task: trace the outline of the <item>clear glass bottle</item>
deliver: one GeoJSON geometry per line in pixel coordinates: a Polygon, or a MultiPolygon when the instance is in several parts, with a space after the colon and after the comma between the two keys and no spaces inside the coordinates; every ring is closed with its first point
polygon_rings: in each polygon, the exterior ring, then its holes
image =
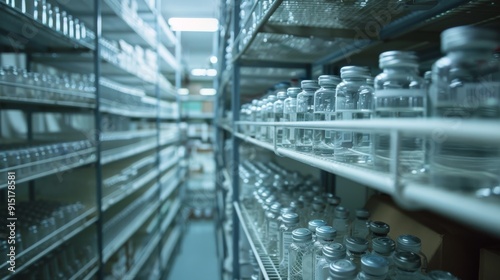
{"type": "MultiPolygon", "coordinates": [[[[283,117],[284,101],[287,97],[286,92],[282,91],[281,91],[277,93],[277,99],[274,103],[273,106],[274,122],[279,122],[283,121],[283,117]]],[[[275,141],[278,146],[282,145],[283,135],[283,128],[279,126],[276,126],[276,137],[275,141]]]]}
{"type": "Polygon", "coordinates": [[[335,208],[334,214],[334,218],[332,224],[333,228],[337,231],[337,235],[335,241],[339,243],[344,244],[344,240],[347,235],[348,235],[349,231],[349,213],[348,209],[342,206],[339,206],[335,208]]]}
{"type": "MultiPolygon", "coordinates": [[[[361,86],[367,86],[366,80],[370,77],[369,69],[365,67],[353,66],[346,66],[341,68],[341,74],[342,82],[336,87],[335,108],[336,120],[371,119],[372,110],[368,109],[358,108],[359,91],[361,86]]],[[[369,163],[371,159],[371,150],[370,133],[355,132],[349,131],[336,132],[334,144],[335,146],[334,157],[337,161],[349,163],[369,163]]]]}
{"type": "Polygon", "coordinates": [[[420,270],[421,262],[420,257],[416,254],[407,251],[405,252],[396,252],[394,256],[394,262],[395,266],[393,270],[389,272],[389,280],[423,280],[428,279],[422,274],[420,270]]]}
{"type": "Polygon", "coordinates": [[[357,275],[356,266],[353,262],[347,259],[343,259],[332,262],[330,265],[330,277],[328,277],[328,280],[355,280],[357,275]]]}
{"type": "Polygon", "coordinates": [[[34,0],[33,3],[33,18],[38,21],[41,21],[42,5],[42,0],[34,0]]]}
{"type": "Polygon", "coordinates": [[[323,247],[329,244],[330,244],[334,243],[336,232],[334,228],[330,226],[320,226],[316,228],[316,240],[314,243],[314,267],[317,267],[317,265],[319,261],[323,256],[323,247]]]}
{"type": "MultiPolygon", "coordinates": [[[[306,121],[314,121],[314,94],[319,88],[318,82],[315,80],[303,80],[301,83],[302,91],[297,96],[297,121],[301,122],[306,121]]],[[[295,148],[297,151],[304,152],[312,152],[313,142],[313,130],[311,129],[298,128],[297,130],[295,148]]]]}
{"type": "MultiPolygon", "coordinates": [[[[250,107],[250,121],[255,122],[257,113],[256,112],[258,108],[258,100],[254,99],[251,104],[250,107]]],[[[250,125],[249,128],[249,135],[253,137],[257,136],[256,135],[257,127],[254,125],[250,125]]]]}
{"type": "MultiPolygon", "coordinates": [[[[274,103],[275,103],[277,99],[276,95],[269,95],[267,99],[267,104],[265,105],[265,109],[264,114],[266,123],[267,122],[274,122],[275,119],[274,114],[274,103]]],[[[265,141],[271,142],[273,141],[274,133],[274,127],[272,126],[265,126],[266,130],[265,141]]]]}
{"type": "Polygon", "coordinates": [[[328,221],[333,220],[333,215],[336,207],[340,205],[341,202],[341,198],[330,193],[326,193],[325,195],[327,204],[325,211],[326,215],[326,218],[324,218],[328,221]]]}
{"type": "Polygon", "coordinates": [[[401,252],[408,251],[414,253],[420,257],[421,259],[421,266],[422,272],[426,273],[427,265],[428,263],[427,258],[423,252],[421,250],[422,244],[420,239],[416,236],[408,234],[404,234],[406,235],[402,235],[398,236],[396,243],[397,243],[397,248],[395,249],[399,252],[401,252]]]}
{"type": "Polygon", "coordinates": [[[53,29],[55,26],[55,15],[51,4],[49,3],[47,3],[47,9],[46,7],[47,17],[47,25],[48,27],[53,29]]]}
{"type": "Polygon", "coordinates": [[[68,27],[68,37],[72,39],[74,38],[75,34],[75,29],[74,20],[72,15],[68,15],[67,17],[68,27]]]}
{"type": "MultiPolygon", "coordinates": [[[[297,122],[297,96],[301,91],[301,89],[297,87],[291,87],[287,89],[287,95],[288,97],[284,100],[283,119],[284,122],[297,122]]],[[[282,146],[286,148],[291,148],[291,149],[295,148],[296,132],[296,128],[283,127],[283,137],[282,146]]]]}
{"type": "Polygon", "coordinates": [[[388,237],[377,237],[373,239],[372,238],[371,244],[372,250],[372,254],[380,256],[385,258],[388,263],[389,267],[392,268],[393,264],[393,256],[395,249],[395,242],[391,239],[388,237]]]}
{"type": "Polygon", "coordinates": [[[63,35],[68,36],[69,32],[68,25],[68,16],[66,11],[61,11],[61,30],[63,34],[63,35]]]}
{"type": "Polygon", "coordinates": [[[432,270],[434,271],[430,271],[426,276],[431,280],[458,280],[458,278],[451,273],[446,271],[438,270],[432,270]]]}
{"type": "Polygon", "coordinates": [[[292,235],[293,243],[289,246],[288,267],[288,280],[295,280],[314,279],[314,269],[313,252],[314,248],[312,238],[312,232],[309,230],[304,228],[300,228],[292,231],[292,235]]]}
{"type": "Polygon", "coordinates": [[[265,243],[268,255],[274,257],[278,256],[278,251],[277,253],[278,248],[277,244],[278,240],[278,231],[279,223],[278,219],[280,214],[281,205],[277,202],[272,204],[266,214],[266,224],[265,243]]]}
{"type": "MultiPolygon", "coordinates": [[[[447,55],[434,63],[432,70],[432,82],[430,95],[432,106],[432,117],[447,119],[451,118],[498,121],[500,117],[500,80],[495,78],[500,71],[500,62],[491,60],[491,56],[498,44],[498,35],[496,31],[469,26],[461,26],[445,30],[441,35],[441,50],[447,55]]],[[[467,141],[449,139],[444,136],[431,138],[430,163],[431,182],[436,186],[453,189],[470,191],[485,188],[490,188],[499,185],[500,163],[500,150],[497,145],[480,143],[471,143],[467,141]]],[[[450,120],[450,126],[455,126],[459,129],[459,123],[455,120],[450,120]]]]}
{"type": "Polygon", "coordinates": [[[279,228],[278,242],[279,248],[278,246],[279,257],[280,263],[279,268],[281,275],[288,275],[288,252],[289,247],[292,242],[292,232],[298,228],[299,222],[299,215],[296,213],[288,213],[281,216],[282,222],[279,228]]]}
{"type": "Polygon", "coordinates": [[[369,228],[370,232],[369,236],[367,240],[370,242],[375,238],[380,237],[387,237],[387,236],[390,231],[390,226],[386,223],[379,221],[371,221],[369,224],[369,228]]]}
{"type": "Polygon", "coordinates": [[[363,256],[361,260],[361,271],[358,273],[357,280],[386,280],[389,272],[389,267],[387,261],[382,257],[376,255],[368,254],[363,256]]]}
{"type": "Polygon", "coordinates": [[[357,209],[355,213],[356,213],[356,219],[351,223],[350,230],[350,236],[359,237],[367,239],[369,234],[369,221],[370,213],[368,210],[364,209],[357,209]]]}
{"type": "MultiPolygon", "coordinates": [[[[323,75],[318,78],[318,83],[321,88],[316,91],[314,95],[314,121],[330,121],[335,120],[335,93],[337,85],[341,82],[339,77],[331,75],[323,75]]],[[[320,156],[327,157],[333,156],[334,150],[334,132],[330,130],[314,130],[313,139],[313,153],[320,156]]]]}
{"type": "Polygon", "coordinates": [[[4,82],[8,83],[10,85],[5,85],[3,88],[3,94],[8,97],[15,98],[17,97],[16,87],[15,84],[17,83],[19,74],[17,68],[13,66],[9,66],[11,67],[4,68],[4,73],[5,79],[4,77],[4,82]]]}
{"type": "Polygon", "coordinates": [[[356,266],[356,270],[357,272],[361,271],[361,258],[366,255],[368,254],[368,242],[366,239],[357,237],[347,237],[345,240],[346,249],[347,253],[347,258],[353,262],[356,266]]]}
{"type": "Polygon", "coordinates": [[[329,272],[330,264],[337,260],[346,259],[346,250],[344,245],[339,243],[333,242],[328,244],[327,244],[322,247],[322,255],[319,259],[316,264],[315,271],[315,280],[325,280],[329,277],[329,272]]]}
{"type": "Polygon", "coordinates": [[[303,202],[298,200],[294,200],[290,202],[290,207],[294,208],[296,213],[301,217],[300,227],[304,227],[307,226],[308,220],[303,217],[306,217],[306,213],[303,202]]]}
{"type": "MultiPolygon", "coordinates": [[[[390,51],[380,54],[379,61],[379,65],[383,72],[374,79],[375,91],[373,96],[374,104],[373,119],[400,118],[422,118],[426,116],[426,109],[424,105],[426,104],[425,84],[423,78],[419,77],[417,56],[413,52],[397,51],[390,51]]],[[[410,136],[402,136],[399,167],[402,174],[417,174],[423,172],[424,150],[424,139],[420,137],[410,136]]],[[[390,135],[386,134],[376,134],[373,140],[374,156],[374,164],[376,169],[384,171],[389,171],[390,161],[390,135]]]]}
{"type": "Polygon", "coordinates": [[[321,219],[325,219],[325,213],[326,205],[324,199],[320,196],[318,197],[314,197],[313,201],[310,208],[310,212],[308,216],[309,221],[310,220],[321,219]]]}
{"type": "MultiPolygon", "coordinates": [[[[267,98],[264,98],[258,102],[257,105],[258,107],[256,111],[256,121],[259,122],[266,122],[268,118],[264,115],[266,114],[267,98]]],[[[266,140],[265,139],[267,135],[267,126],[261,126],[263,125],[259,126],[256,132],[256,139],[262,140],[266,140]]]]}
{"type": "Polygon", "coordinates": [[[308,229],[310,230],[312,234],[312,239],[314,243],[316,240],[316,228],[318,227],[325,226],[327,225],[326,221],[320,219],[316,219],[314,220],[309,220],[308,224],[307,225],[308,229]]]}

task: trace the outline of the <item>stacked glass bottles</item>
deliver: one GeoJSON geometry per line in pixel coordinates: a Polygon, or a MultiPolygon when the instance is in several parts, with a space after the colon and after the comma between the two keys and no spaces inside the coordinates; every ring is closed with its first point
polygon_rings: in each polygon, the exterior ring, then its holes
{"type": "MultiPolygon", "coordinates": [[[[366,81],[370,76],[369,68],[356,66],[346,66],[341,68],[341,75],[342,81],[336,88],[335,108],[336,120],[370,119],[372,112],[371,108],[358,107],[360,88],[368,85],[366,81]]],[[[350,163],[360,163],[365,164],[371,162],[371,145],[370,134],[360,132],[344,131],[336,132],[335,142],[334,159],[341,162],[350,163]]]]}
{"type": "Polygon", "coordinates": [[[316,228],[316,240],[314,243],[314,267],[317,267],[317,265],[319,261],[323,256],[323,247],[325,246],[333,243],[336,235],[336,231],[330,226],[321,226],[316,228]]]}
{"type": "Polygon", "coordinates": [[[316,241],[316,230],[317,228],[322,226],[326,226],[328,224],[323,220],[317,219],[315,220],[310,220],[308,223],[308,228],[311,232],[312,233],[312,237],[313,241],[316,241]]]}
{"type": "Polygon", "coordinates": [[[375,255],[368,254],[368,255],[362,257],[361,262],[361,270],[357,276],[357,280],[386,280],[389,272],[389,267],[387,261],[382,257],[375,255]]]}
{"type": "Polygon", "coordinates": [[[314,279],[314,266],[313,254],[314,248],[312,238],[312,232],[304,228],[300,228],[293,231],[292,233],[293,243],[289,246],[288,267],[288,280],[293,280],[314,279]]]}
{"type": "Polygon", "coordinates": [[[299,220],[299,215],[295,213],[286,213],[288,214],[283,214],[281,218],[282,222],[279,228],[278,243],[279,247],[278,248],[279,257],[278,260],[280,260],[280,271],[281,275],[287,275],[288,271],[288,249],[292,241],[292,232],[298,228],[299,220]]]}
{"type": "MultiPolygon", "coordinates": [[[[274,122],[277,122],[284,121],[283,119],[284,101],[287,97],[286,92],[282,91],[281,91],[277,93],[277,100],[274,102],[273,107],[274,122]]],[[[277,145],[282,145],[283,137],[283,128],[279,126],[278,126],[274,129],[276,129],[276,138],[274,139],[277,145]]]]}
{"type": "MultiPolygon", "coordinates": [[[[302,91],[297,96],[297,121],[301,122],[306,121],[314,121],[314,96],[315,92],[319,89],[318,82],[314,80],[305,80],[301,82],[302,91]]],[[[297,151],[306,152],[312,152],[313,142],[313,130],[311,129],[298,128],[297,130],[295,148],[297,151]]]]}
{"type": "MultiPolygon", "coordinates": [[[[287,89],[287,97],[284,101],[283,116],[283,122],[297,122],[297,96],[301,91],[301,89],[297,87],[292,87],[287,89]]],[[[295,148],[296,134],[296,128],[287,127],[283,127],[283,137],[282,146],[286,148],[295,148]]]]}
{"type": "MultiPolygon", "coordinates": [[[[318,83],[321,88],[316,91],[314,95],[314,121],[330,121],[335,120],[335,93],[337,85],[341,82],[339,77],[331,75],[323,75],[318,78],[318,83]]],[[[334,148],[334,132],[330,130],[315,130],[313,136],[313,153],[320,156],[329,157],[333,156],[334,148]]]]}
{"type": "Polygon", "coordinates": [[[413,235],[407,234],[403,235],[400,235],[397,239],[397,251],[400,252],[411,252],[415,254],[421,258],[421,267],[423,272],[425,273],[427,268],[427,258],[423,253],[421,250],[421,246],[422,246],[420,238],[417,237],[413,235]]]}
{"type": "Polygon", "coordinates": [[[368,254],[368,243],[366,239],[355,237],[347,237],[345,241],[347,252],[347,259],[351,260],[355,265],[356,266],[356,270],[358,273],[361,269],[361,258],[368,254]]]}
{"type": "MultiPolygon", "coordinates": [[[[416,55],[412,52],[396,51],[389,51],[380,54],[379,64],[383,72],[375,78],[375,90],[373,98],[374,102],[374,111],[373,118],[422,118],[426,116],[426,110],[425,106],[426,102],[425,84],[422,78],[418,74],[418,64],[416,55]]],[[[413,136],[403,136],[401,139],[401,144],[399,168],[401,173],[406,174],[411,173],[416,174],[423,171],[424,153],[424,139],[413,136]]],[[[391,157],[390,152],[390,135],[381,135],[377,134],[374,138],[374,164],[376,169],[388,171],[391,157]]]]}
{"type": "MultiPolygon", "coordinates": [[[[450,119],[450,125],[460,125],[451,118],[499,121],[500,117],[500,82],[497,77],[500,70],[500,61],[490,59],[492,54],[498,44],[498,35],[496,31],[467,26],[449,28],[441,34],[441,51],[447,54],[432,66],[432,83],[430,93],[432,107],[431,112],[433,117],[450,119]]],[[[494,145],[486,145],[482,143],[471,143],[449,139],[444,136],[437,135],[431,139],[430,162],[431,179],[434,185],[446,188],[462,190],[477,190],[483,188],[491,188],[499,185],[500,163],[500,149],[494,145]]]]}
{"type": "Polygon", "coordinates": [[[392,268],[393,262],[393,256],[395,249],[395,242],[391,239],[387,237],[377,237],[371,240],[372,244],[371,242],[372,250],[372,254],[380,256],[386,259],[390,268],[392,268]]]}
{"type": "Polygon", "coordinates": [[[345,259],[346,255],[346,251],[345,246],[339,243],[332,242],[332,243],[324,245],[322,249],[322,255],[317,261],[315,268],[315,280],[325,280],[329,277],[329,272],[330,264],[338,260],[345,259]]]}
{"type": "Polygon", "coordinates": [[[390,226],[386,223],[379,221],[372,221],[369,223],[369,227],[370,233],[368,239],[369,242],[375,238],[380,237],[387,237],[387,236],[390,231],[390,226]]]}
{"type": "Polygon", "coordinates": [[[357,273],[356,266],[352,261],[346,259],[343,259],[335,261],[334,262],[330,264],[330,276],[327,280],[355,280],[356,278],[357,273]]]}

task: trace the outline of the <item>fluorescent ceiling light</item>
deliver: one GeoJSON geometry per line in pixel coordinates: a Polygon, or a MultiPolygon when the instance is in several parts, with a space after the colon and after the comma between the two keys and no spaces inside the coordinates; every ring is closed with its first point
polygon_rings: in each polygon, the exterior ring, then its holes
{"type": "Polygon", "coordinates": [[[189,93],[189,89],[185,88],[179,88],[177,92],[178,92],[179,95],[188,95],[189,93]]]}
{"type": "Polygon", "coordinates": [[[215,56],[211,56],[210,59],[210,61],[212,64],[216,64],[218,62],[218,58],[215,56]]]}
{"type": "Polygon", "coordinates": [[[218,30],[218,26],[219,24],[217,19],[213,18],[171,18],[167,21],[171,27],[172,31],[184,31],[207,32],[214,32],[218,30]]]}
{"type": "Polygon", "coordinates": [[[213,77],[217,75],[217,70],[215,69],[207,69],[206,74],[207,72],[207,76],[213,77]]]}
{"type": "Polygon", "coordinates": [[[215,69],[208,69],[196,68],[191,70],[191,75],[194,76],[206,76],[213,77],[217,75],[217,70],[215,69]]]}
{"type": "Polygon", "coordinates": [[[201,96],[202,95],[214,95],[216,94],[216,90],[213,88],[201,88],[199,92],[201,96]]]}

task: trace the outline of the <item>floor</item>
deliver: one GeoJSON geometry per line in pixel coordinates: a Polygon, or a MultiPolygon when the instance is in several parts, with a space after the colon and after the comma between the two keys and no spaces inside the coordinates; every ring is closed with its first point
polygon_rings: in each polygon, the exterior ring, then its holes
{"type": "Polygon", "coordinates": [[[169,274],[167,280],[180,280],[197,279],[216,280],[220,279],[218,268],[215,238],[215,226],[213,220],[190,220],[183,237],[179,249],[179,253],[175,255],[175,259],[169,274]]]}

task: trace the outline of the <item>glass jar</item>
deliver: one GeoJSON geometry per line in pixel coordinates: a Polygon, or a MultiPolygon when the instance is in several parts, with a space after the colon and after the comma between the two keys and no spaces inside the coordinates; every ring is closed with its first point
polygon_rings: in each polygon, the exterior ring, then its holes
{"type": "Polygon", "coordinates": [[[293,241],[289,248],[288,271],[288,280],[293,280],[314,279],[313,254],[314,247],[312,240],[312,233],[307,229],[303,228],[299,228],[292,232],[292,237],[293,241]]]}
{"type": "MultiPolygon", "coordinates": [[[[318,82],[314,80],[303,80],[301,83],[302,90],[297,96],[297,122],[314,121],[314,94],[319,88],[318,82]]],[[[313,130],[311,129],[297,128],[296,135],[295,150],[302,152],[312,152],[313,142],[313,130]]]]}
{"type": "MultiPolygon", "coordinates": [[[[358,108],[359,91],[361,86],[367,86],[366,80],[370,77],[369,69],[365,67],[353,66],[346,66],[341,68],[341,74],[342,82],[336,87],[335,108],[336,120],[371,119],[372,110],[368,109],[358,108]]],[[[348,163],[361,163],[365,164],[370,162],[371,145],[370,134],[357,131],[344,131],[337,132],[334,143],[335,147],[334,156],[335,160],[348,163]]]]}
{"type": "MultiPolygon", "coordinates": [[[[341,82],[339,77],[331,75],[323,75],[318,78],[318,83],[321,88],[316,91],[314,95],[314,121],[330,121],[335,120],[335,93],[337,85],[341,82]]],[[[333,156],[334,148],[334,132],[331,130],[319,130],[314,130],[313,139],[313,153],[320,156],[329,157],[333,156]]]]}
{"type": "MultiPolygon", "coordinates": [[[[301,89],[297,87],[291,87],[287,89],[287,95],[288,97],[284,100],[283,119],[284,122],[297,122],[297,96],[301,91],[301,89]]],[[[291,148],[291,149],[295,148],[296,132],[296,128],[288,127],[283,127],[283,137],[282,146],[286,148],[291,148]]]]}
{"type": "MultiPolygon", "coordinates": [[[[281,91],[277,93],[277,100],[274,102],[273,107],[274,122],[279,122],[283,121],[283,117],[284,101],[287,97],[286,93],[285,91],[281,91]]],[[[273,138],[278,146],[282,145],[283,137],[283,128],[279,126],[276,126],[275,129],[276,129],[275,134],[276,138],[273,138]]]]}
{"type": "MultiPolygon", "coordinates": [[[[379,65],[383,72],[376,77],[374,81],[375,89],[373,100],[374,100],[374,111],[373,118],[378,119],[393,118],[422,118],[426,116],[426,109],[424,105],[426,104],[425,84],[423,79],[419,76],[418,69],[418,63],[416,55],[412,52],[398,51],[389,51],[380,54],[379,65]]],[[[418,174],[423,172],[424,152],[424,139],[421,137],[409,136],[402,136],[401,140],[400,161],[398,165],[402,174],[418,174]]],[[[386,134],[376,134],[374,138],[374,165],[376,169],[383,171],[389,171],[391,157],[390,152],[390,135],[386,134]]]]}
{"type": "MultiPolygon", "coordinates": [[[[500,117],[500,81],[497,77],[500,70],[500,62],[491,59],[492,54],[499,42],[497,32],[470,26],[461,26],[445,30],[441,35],[441,50],[447,55],[434,63],[432,70],[432,83],[430,93],[432,107],[432,116],[437,118],[450,119],[450,125],[459,129],[461,120],[481,120],[498,121],[500,117]]],[[[500,150],[497,145],[450,139],[443,135],[435,134],[431,140],[431,148],[429,152],[431,181],[435,186],[465,191],[471,191],[498,186],[500,182],[500,150]]]]}

